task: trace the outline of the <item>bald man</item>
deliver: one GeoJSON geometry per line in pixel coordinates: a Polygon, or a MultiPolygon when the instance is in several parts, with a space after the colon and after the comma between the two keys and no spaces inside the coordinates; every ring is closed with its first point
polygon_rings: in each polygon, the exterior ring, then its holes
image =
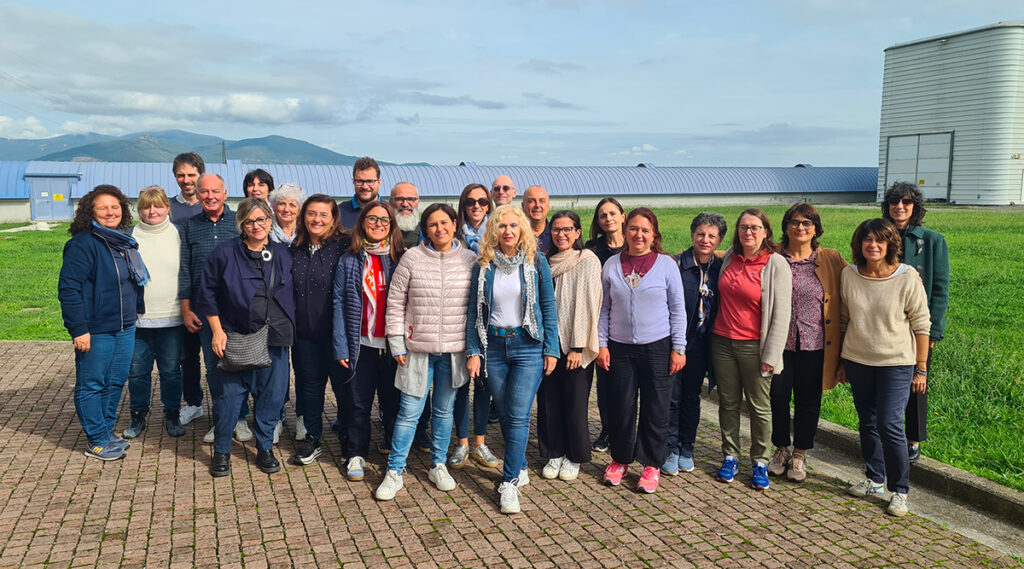
{"type": "Polygon", "coordinates": [[[536,184],[527,188],[523,196],[522,208],[529,219],[533,233],[537,239],[538,252],[542,254],[546,253],[551,244],[551,236],[550,225],[547,218],[550,207],[548,194],[544,188],[536,184]]]}
{"type": "Polygon", "coordinates": [[[496,207],[507,204],[512,202],[516,195],[516,189],[512,180],[508,175],[501,175],[494,179],[491,189],[491,195],[496,207]]]}

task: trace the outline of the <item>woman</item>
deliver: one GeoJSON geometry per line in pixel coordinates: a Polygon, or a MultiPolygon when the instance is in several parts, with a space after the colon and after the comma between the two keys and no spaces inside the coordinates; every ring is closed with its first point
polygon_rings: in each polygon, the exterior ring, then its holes
{"type": "Polygon", "coordinates": [[[243,180],[243,191],[245,196],[258,198],[267,201],[271,190],[275,187],[272,175],[268,172],[262,169],[257,168],[247,173],[243,180]]]}
{"type": "Polygon", "coordinates": [[[271,240],[288,245],[293,241],[299,219],[298,214],[301,207],[306,198],[304,190],[297,185],[285,183],[269,194],[269,202],[272,209],[275,213],[273,225],[270,236],[271,240]]]}
{"type": "Polygon", "coordinates": [[[300,465],[309,465],[322,453],[321,442],[323,431],[322,417],[325,400],[325,389],[329,378],[339,409],[343,400],[343,373],[339,362],[333,358],[332,340],[333,334],[333,283],[337,265],[343,253],[350,245],[350,240],[340,224],[339,208],[333,198],[323,194],[314,194],[304,201],[298,217],[303,221],[296,229],[296,236],[289,248],[293,261],[292,271],[296,317],[296,334],[292,357],[295,374],[296,407],[302,406],[305,413],[296,419],[296,432],[303,431],[303,438],[293,458],[293,462],[300,465]]]}
{"type": "Polygon", "coordinates": [[[841,324],[844,334],[841,357],[845,378],[850,384],[858,415],[862,455],[866,464],[866,479],[848,489],[849,494],[861,497],[882,497],[884,481],[892,493],[887,511],[893,516],[903,516],[908,512],[909,466],[903,416],[910,393],[924,393],[927,384],[929,337],[932,320],[928,311],[926,293],[916,269],[898,262],[902,238],[893,224],[883,219],[873,219],[860,223],[850,242],[854,264],[844,268],[841,274],[841,324]]]}
{"type": "Polygon", "coordinates": [[[782,254],[790,266],[792,278],[792,315],[783,355],[783,370],[773,378],[770,389],[770,401],[772,420],[772,442],[777,449],[768,467],[769,474],[776,476],[786,475],[790,481],[801,482],[806,478],[806,451],[812,448],[820,414],[822,392],[835,386],[840,344],[839,316],[841,303],[839,294],[840,274],[847,263],[836,249],[820,248],[817,242],[823,231],[819,214],[811,204],[802,201],[789,208],[783,218],[782,254]],[[792,417],[790,411],[790,400],[794,402],[792,417]]]}
{"type": "Polygon", "coordinates": [[[212,335],[211,347],[216,358],[223,358],[228,341],[226,331],[242,334],[254,333],[264,326],[268,327],[267,342],[271,363],[269,367],[246,371],[220,371],[211,378],[215,423],[214,452],[210,470],[212,477],[229,476],[232,433],[236,425],[236,412],[250,393],[253,397],[254,427],[257,452],[255,466],[269,475],[281,469],[272,449],[274,431],[279,420],[289,382],[288,348],[294,343],[295,313],[291,272],[292,261],[286,246],[268,239],[273,213],[265,201],[258,198],[245,198],[239,203],[236,218],[240,236],[216,246],[210,254],[203,271],[196,306],[197,313],[207,318],[212,335]]]}
{"type": "MultiPolygon", "coordinates": [[[[598,202],[589,230],[589,238],[584,247],[593,251],[599,259],[603,267],[610,257],[621,250],[624,244],[623,223],[625,216],[624,210],[620,203],[613,197],[606,197],[598,202]]],[[[601,424],[601,429],[591,448],[596,452],[607,452],[609,447],[607,429],[607,402],[609,398],[607,393],[608,373],[598,365],[596,372],[597,376],[597,402],[601,424]]]]}
{"type": "Polygon", "coordinates": [[[562,353],[553,372],[542,381],[538,394],[537,431],[541,457],[549,460],[541,472],[545,479],[575,480],[578,476],[580,465],[591,461],[591,445],[588,421],[589,396],[593,374],[593,363],[598,353],[598,322],[602,300],[601,263],[594,253],[583,248],[581,220],[575,212],[563,210],[554,214],[550,221],[552,245],[547,254],[553,278],[558,321],[559,344],[562,353]]]}
{"type": "MultiPolygon", "coordinates": [[[[948,247],[943,235],[922,226],[926,211],[923,196],[917,186],[904,182],[897,182],[887,190],[882,205],[883,217],[893,223],[901,235],[902,243],[899,261],[914,267],[923,280],[931,321],[928,358],[929,369],[934,345],[944,337],[945,315],[949,300],[950,271],[948,247]]],[[[927,440],[927,391],[911,393],[906,411],[905,418],[910,462],[916,462],[920,456],[920,442],[927,440]]]]}
{"type": "Polygon", "coordinates": [[[612,460],[604,472],[604,483],[618,486],[635,458],[644,466],[637,486],[638,491],[655,493],[660,477],[660,468],[667,458],[668,415],[674,377],[685,365],[687,319],[680,273],[671,257],[663,252],[657,218],[650,209],[641,207],[631,211],[625,221],[625,251],[611,257],[602,270],[603,299],[600,313],[598,366],[609,372],[608,431],[612,460]],[[637,420],[639,394],[639,423],[637,420]]]}
{"type": "Polygon", "coordinates": [[[417,427],[427,401],[431,401],[432,465],[427,478],[441,491],[452,491],[457,485],[445,466],[452,428],[454,404],[457,390],[468,382],[465,354],[466,320],[472,271],[478,256],[455,238],[459,230],[456,211],[447,204],[434,203],[426,208],[421,217],[421,230],[426,239],[404,254],[395,271],[388,295],[386,321],[389,344],[398,368],[394,383],[401,396],[385,478],[375,492],[378,500],[391,500],[404,485],[402,476],[417,427]]]}
{"type": "Polygon", "coordinates": [[[398,260],[403,251],[402,236],[390,205],[380,202],[362,208],[353,232],[351,245],[338,262],[333,285],[333,342],[335,358],[344,369],[344,409],[347,465],[346,474],[349,481],[362,481],[370,442],[370,413],[375,391],[383,418],[384,441],[380,448],[390,449],[399,400],[399,392],[394,386],[396,363],[390,356],[385,335],[385,307],[388,288],[398,260]]]}
{"type": "Polygon", "coordinates": [[[550,267],[542,255],[536,255],[536,242],[525,213],[517,206],[507,204],[497,208],[489,219],[480,244],[480,260],[473,273],[468,317],[466,321],[468,369],[471,377],[476,378],[485,370],[488,388],[494,398],[500,414],[500,424],[505,442],[504,467],[499,491],[501,511],[507,514],[520,512],[519,488],[529,483],[525,454],[532,405],[543,376],[553,372],[559,355],[557,317],[550,267]]]}
{"type": "Polygon", "coordinates": [[[152,374],[154,359],[159,372],[161,400],[168,434],[176,438],[186,433],[179,419],[182,390],[180,363],[184,337],[184,323],[178,298],[178,280],[180,256],[166,253],[180,248],[179,232],[169,219],[170,203],[163,189],[158,186],[150,186],[140,191],[137,206],[140,218],[132,233],[139,245],[139,252],[148,269],[151,278],[144,291],[146,312],[138,315],[135,334],[135,341],[128,381],[130,399],[131,425],[122,432],[125,439],[137,438],[146,427],[151,397],[152,374]]]}
{"type": "MultiPolygon", "coordinates": [[[[449,458],[448,466],[454,469],[463,469],[468,458],[487,468],[496,468],[499,464],[499,460],[487,446],[485,440],[492,398],[482,377],[473,382],[473,445],[471,450],[469,445],[470,407],[470,383],[460,387],[456,396],[454,416],[455,430],[459,443],[449,458]]],[[[466,186],[460,196],[458,218],[461,225],[460,235],[465,246],[476,254],[479,250],[479,241],[484,232],[489,213],[493,210],[494,204],[485,186],[474,183],[466,186]]]]}
{"type": "MultiPolygon", "coordinates": [[[[668,455],[661,469],[662,474],[674,476],[680,471],[691,472],[694,468],[694,445],[700,418],[700,393],[705,377],[710,371],[710,331],[713,326],[718,307],[718,281],[722,260],[714,254],[727,232],[726,220],[717,213],[704,212],[697,215],[690,224],[692,246],[676,257],[684,291],[684,302],[687,316],[686,349],[687,364],[674,382],[669,413],[668,455]]],[[[709,390],[715,383],[709,379],[709,390]]]]}
{"type": "Polygon", "coordinates": [[[768,218],[761,210],[752,208],[742,212],[738,219],[732,245],[725,253],[719,279],[720,306],[712,330],[711,345],[712,363],[719,392],[719,421],[721,428],[724,459],[716,478],[723,482],[732,482],[738,471],[740,406],[745,392],[750,425],[751,437],[750,455],[753,465],[752,488],[765,491],[769,486],[767,468],[771,431],[770,388],[773,375],[785,370],[782,356],[789,327],[792,303],[792,273],[786,260],[778,253],[768,218]]]}
{"type": "Polygon", "coordinates": [[[133,352],[137,314],[145,312],[142,291],[149,277],[135,240],[126,233],[132,222],[129,200],[113,185],[99,185],[80,199],[69,232],[73,237],[65,244],[57,291],[64,325],[72,337],[75,350],[76,378],[74,393],[75,410],[88,441],[85,456],[105,461],[116,460],[125,456],[128,443],[116,436],[114,430],[123,387],[128,377],[133,352]]]}

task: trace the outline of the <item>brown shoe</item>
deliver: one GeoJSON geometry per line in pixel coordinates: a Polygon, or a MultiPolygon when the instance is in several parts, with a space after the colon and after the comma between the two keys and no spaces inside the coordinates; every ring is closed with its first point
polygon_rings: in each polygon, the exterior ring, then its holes
{"type": "Polygon", "coordinates": [[[776,451],[771,461],[767,467],[768,473],[774,476],[782,476],[786,472],[790,459],[790,452],[789,447],[779,447],[776,451]]]}
{"type": "Polygon", "coordinates": [[[787,477],[790,481],[801,482],[805,480],[807,475],[806,470],[806,451],[801,449],[794,449],[790,462],[787,477]]]}

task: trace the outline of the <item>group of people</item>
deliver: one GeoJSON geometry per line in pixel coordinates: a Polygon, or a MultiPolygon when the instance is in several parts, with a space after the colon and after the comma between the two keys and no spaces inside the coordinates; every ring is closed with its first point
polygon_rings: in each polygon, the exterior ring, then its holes
{"type": "Polygon", "coordinates": [[[889,513],[906,514],[910,464],[924,439],[925,397],[932,345],[942,338],[949,280],[948,251],[942,236],[923,227],[924,199],[916,186],[897,182],[884,196],[881,218],[864,221],[851,236],[851,266],[837,250],[817,246],[824,229],[816,209],[800,202],[785,213],[778,245],[767,215],[755,208],[742,211],[726,251],[727,221],[718,213],[701,213],[690,222],[692,246],[675,256],[665,252],[656,214],[644,206],[626,212],[615,198],[603,198],[595,209],[587,240],[579,214],[566,209],[549,216],[549,194],[540,185],[527,187],[520,205],[512,178],[500,175],[490,187],[470,183],[455,207],[439,202],[420,209],[417,187],[402,181],[382,200],[380,166],[370,157],[353,165],[353,197],[341,201],[275,181],[264,169],[245,176],[245,197],[232,212],[222,177],[208,173],[200,156],[186,152],[172,164],[181,193],[171,199],[156,185],[140,190],[134,226],[129,199],[114,186],[100,185],[79,200],[60,275],[59,299],[76,354],[75,408],[88,441],[87,457],[119,460],[147,426],[153,365],[158,368],[165,429],[174,437],[204,413],[198,354],[202,352],[211,405],[212,477],[230,475],[232,440],[256,440],[256,467],[269,474],[282,468],[273,450],[285,427],[285,401],[294,396],[297,465],[311,465],[323,451],[325,394],[329,382],[338,406],[331,426],[338,434],[348,480],[363,480],[371,437],[371,409],[376,395],[387,467],[374,496],[388,501],[401,492],[409,453],[414,447],[432,456],[427,478],[442,492],[457,487],[449,469],[503,464],[498,493],[502,513],[520,512],[520,490],[530,482],[526,453],[532,407],[537,400],[537,436],[544,479],[574,480],[595,451],[611,453],[602,480],[619,486],[634,462],[639,463],[638,491],[655,493],[661,477],[692,471],[702,386],[718,387],[723,456],[717,479],[729,483],[738,475],[740,408],[745,396],[751,427],[751,486],[764,491],[772,474],[800,483],[807,475],[807,451],[813,447],[823,390],[848,381],[858,412],[866,478],[849,492],[869,497],[891,492],[889,513]],[[120,436],[113,432],[124,383],[129,384],[131,420],[120,436]],[[487,447],[485,434],[494,414],[504,439],[503,462],[487,447]],[[601,431],[591,443],[588,405],[595,376],[601,431]]]}

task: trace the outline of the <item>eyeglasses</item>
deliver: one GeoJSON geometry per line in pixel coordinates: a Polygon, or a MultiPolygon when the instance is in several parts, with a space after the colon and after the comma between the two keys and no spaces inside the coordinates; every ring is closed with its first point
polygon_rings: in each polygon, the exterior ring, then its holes
{"type": "Polygon", "coordinates": [[[311,210],[307,210],[305,217],[308,219],[314,219],[318,218],[326,220],[329,220],[333,218],[333,214],[329,212],[318,212],[311,210]]]}
{"type": "Polygon", "coordinates": [[[254,219],[242,221],[242,227],[246,229],[250,229],[257,225],[262,226],[270,221],[269,217],[264,216],[254,219]]]}
{"type": "Polygon", "coordinates": [[[578,230],[577,228],[570,226],[571,227],[553,228],[551,230],[551,234],[553,235],[561,233],[564,234],[570,234],[573,232],[578,230]]]}
{"type": "Polygon", "coordinates": [[[902,198],[902,199],[890,201],[890,205],[902,204],[904,206],[910,206],[914,204],[914,200],[911,198],[902,198]]]}
{"type": "Polygon", "coordinates": [[[367,223],[371,225],[376,225],[389,226],[391,223],[391,217],[382,216],[368,215],[364,218],[367,223]]]}
{"type": "Polygon", "coordinates": [[[515,190],[514,186],[505,185],[501,186],[492,186],[492,192],[497,193],[507,193],[515,190]]]}
{"type": "Polygon", "coordinates": [[[412,203],[420,200],[418,197],[396,197],[392,196],[388,200],[398,203],[412,203]]]}
{"type": "Polygon", "coordinates": [[[466,198],[463,203],[465,207],[469,208],[475,205],[481,207],[481,208],[488,207],[490,202],[487,198],[479,198],[475,199],[471,198],[466,198]]]}
{"type": "Polygon", "coordinates": [[[371,186],[379,181],[379,179],[371,179],[367,180],[363,179],[352,179],[354,186],[371,186]]]}
{"type": "Polygon", "coordinates": [[[797,220],[793,219],[788,221],[788,225],[793,228],[801,227],[805,229],[809,229],[814,227],[814,223],[809,220],[797,220]]]}
{"type": "Polygon", "coordinates": [[[739,225],[737,229],[741,233],[749,232],[754,234],[758,234],[764,230],[764,226],[754,225],[739,225]]]}

